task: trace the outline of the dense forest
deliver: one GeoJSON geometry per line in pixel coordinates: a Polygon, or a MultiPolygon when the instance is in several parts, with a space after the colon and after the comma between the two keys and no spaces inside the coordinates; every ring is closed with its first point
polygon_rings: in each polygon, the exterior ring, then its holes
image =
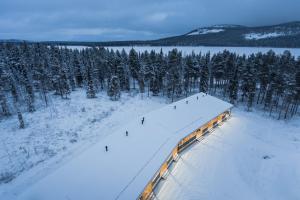
{"type": "Polygon", "coordinates": [[[128,54],[124,51],[111,51],[101,47],[92,47],[79,50],[46,45],[41,43],[29,44],[25,42],[21,44],[6,43],[0,44],[0,120],[15,114],[19,120],[19,128],[25,128],[22,112],[33,112],[37,109],[36,104],[37,99],[43,102],[45,106],[49,106],[49,98],[53,95],[59,95],[63,99],[68,99],[71,92],[79,88],[85,88],[87,98],[97,98],[97,93],[103,91],[114,101],[120,99],[122,92],[138,91],[143,95],[164,96],[172,101],[187,96],[196,92],[202,92],[217,96],[234,104],[243,104],[249,112],[255,107],[278,119],[289,119],[298,113],[300,94],[300,58],[294,58],[288,50],[281,55],[277,55],[271,50],[265,54],[260,53],[249,55],[238,55],[225,50],[217,54],[193,54],[185,56],[175,48],[167,54],[162,52],[147,51],[139,53],[132,49],[128,54]]]}

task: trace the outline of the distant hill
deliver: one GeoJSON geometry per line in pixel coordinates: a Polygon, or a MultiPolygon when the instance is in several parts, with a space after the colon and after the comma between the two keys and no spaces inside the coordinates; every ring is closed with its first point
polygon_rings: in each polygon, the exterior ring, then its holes
{"type": "Polygon", "coordinates": [[[192,45],[215,46],[259,46],[282,47],[300,47],[300,22],[292,22],[288,23],[278,25],[255,27],[249,27],[237,25],[219,25],[208,27],[204,27],[193,30],[183,35],[172,37],[160,39],[152,42],[155,44],[168,45],[181,45],[188,46],[192,45]]]}
{"type": "MultiPolygon", "coordinates": [[[[238,25],[224,24],[198,28],[182,35],[164,38],[156,40],[134,41],[119,41],[97,42],[83,42],[61,41],[42,42],[44,43],[58,45],[70,45],[99,46],[123,46],[140,45],[163,46],[246,46],[255,47],[259,46],[264,47],[277,47],[296,48],[300,48],[300,21],[298,22],[291,22],[277,25],[254,27],[250,27],[238,25]]],[[[0,40],[0,42],[20,42],[20,40],[0,40]]]]}

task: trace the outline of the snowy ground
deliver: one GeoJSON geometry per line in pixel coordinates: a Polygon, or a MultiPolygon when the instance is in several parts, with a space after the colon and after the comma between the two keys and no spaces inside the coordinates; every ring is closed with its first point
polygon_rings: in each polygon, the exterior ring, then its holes
{"type": "MultiPolygon", "coordinates": [[[[210,135],[200,142],[186,150],[169,175],[167,180],[162,182],[157,195],[159,199],[181,199],[185,200],[194,199],[205,199],[210,200],[221,199],[236,200],[243,199],[271,199],[278,200],[285,199],[296,200],[300,199],[300,117],[295,118],[291,121],[280,121],[269,118],[260,112],[245,112],[243,108],[234,108],[233,117],[210,135]]],[[[108,135],[114,132],[134,118],[166,105],[166,100],[159,98],[147,98],[141,99],[139,95],[122,94],[121,101],[111,102],[105,93],[99,94],[97,99],[86,99],[84,91],[72,92],[71,100],[52,99],[52,106],[39,110],[32,114],[27,113],[24,116],[29,126],[24,130],[18,129],[15,117],[0,122],[0,171],[2,184],[0,184],[0,199],[7,199],[8,196],[20,193],[37,181],[78,157],[92,145],[106,139],[108,135]],[[4,183],[15,176],[16,178],[8,183],[4,183]]]]}
{"type": "Polygon", "coordinates": [[[165,105],[166,101],[162,98],[154,97],[141,99],[141,95],[135,95],[123,94],[120,101],[112,101],[107,97],[106,93],[100,93],[96,99],[87,99],[84,91],[72,92],[70,100],[62,100],[58,97],[52,97],[52,105],[47,108],[43,108],[33,113],[29,113],[23,114],[28,126],[24,130],[18,129],[18,124],[15,116],[0,122],[0,128],[1,132],[0,137],[0,194],[11,189],[25,184],[37,174],[41,171],[44,175],[48,173],[46,168],[53,168],[78,154],[85,149],[108,135],[132,119],[150,111],[156,109],[165,105]]]}
{"type": "Polygon", "coordinates": [[[213,200],[221,199],[226,200],[254,199],[261,200],[265,199],[280,200],[300,200],[300,121],[299,117],[287,122],[283,121],[279,121],[265,117],[261,114],[244,112],[243,109],[234,109],[232,118],[207,137],[202,141],[194,145],[184,153],[169,175],[166,181],[161,184],[157,199],[169,200],[194,200],[198,199],[213,200]]]}
{"type": "Polygon", "coordinates": [[[230,108],[231,105],[223,101],[205,94],[196,94],[187,98],[143,115],[145,122],[141,123],[141,116],[126,123],[119,129],[99,141],[93,146],[60,167],[56,170],[39,179],[27,184],[22,188],[15,190],[6,192],[2,198],[8,200],[31,200],[35,199],[44,200],[63,200],[67,199],[78,200],[87,199],[91,200],[102,199],[108,200],[113,199],[125,200],[134,199],[142,192],[145,186],[157,171],[179,141],[189,133],[216,116],[220,113],[230,108]],[[106,145],[108,145],[108,152],[104,150],[106,145]],[[125,136],[127,130],[129,135],[125,136]]]}

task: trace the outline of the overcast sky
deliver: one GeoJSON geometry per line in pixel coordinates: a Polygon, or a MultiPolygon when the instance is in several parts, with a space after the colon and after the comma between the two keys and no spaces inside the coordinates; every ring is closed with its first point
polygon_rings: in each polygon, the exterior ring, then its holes
{"type": "Polygon", "coordinates": [[[207,26],[217,24],[235,24],[252,26],[274,24],[291,21],[300,20],[300,0],[0,0],[0,39],[7,39],[50,40],[74,40],[95,41],[118,40],[147,39],[152,39],[186,33],[191,30],[201,26],[207,26]]]}

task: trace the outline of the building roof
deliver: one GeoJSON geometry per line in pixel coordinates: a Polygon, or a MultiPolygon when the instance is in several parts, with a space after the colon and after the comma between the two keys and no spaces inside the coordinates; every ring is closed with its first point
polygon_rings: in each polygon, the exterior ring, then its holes
{"type": "Polygon", "coordinates": [[[160,167],[172,150],[181,139],[221,113],[231,108],[232,105],[216,98],[202,93],[200,93],[177,102],[168,105],[158,110],[149,113],[137,119],[133,119],[130,123],[126,125],[102,140],[87,150],[52,173],[35,183],[22,193],[18,198],[24,200],[80,200],[84,199],[95,200],[103,199],[107,200],[114,199],[136,199],[160,167]],[[108,152],[104,152],[106,144],[108,147],[108,152]],[[124,135],[127,130],[129,134],[128,138],[124,135]],[[145,118],[144,124],[141,123],[142,117],[145,118]]]}

